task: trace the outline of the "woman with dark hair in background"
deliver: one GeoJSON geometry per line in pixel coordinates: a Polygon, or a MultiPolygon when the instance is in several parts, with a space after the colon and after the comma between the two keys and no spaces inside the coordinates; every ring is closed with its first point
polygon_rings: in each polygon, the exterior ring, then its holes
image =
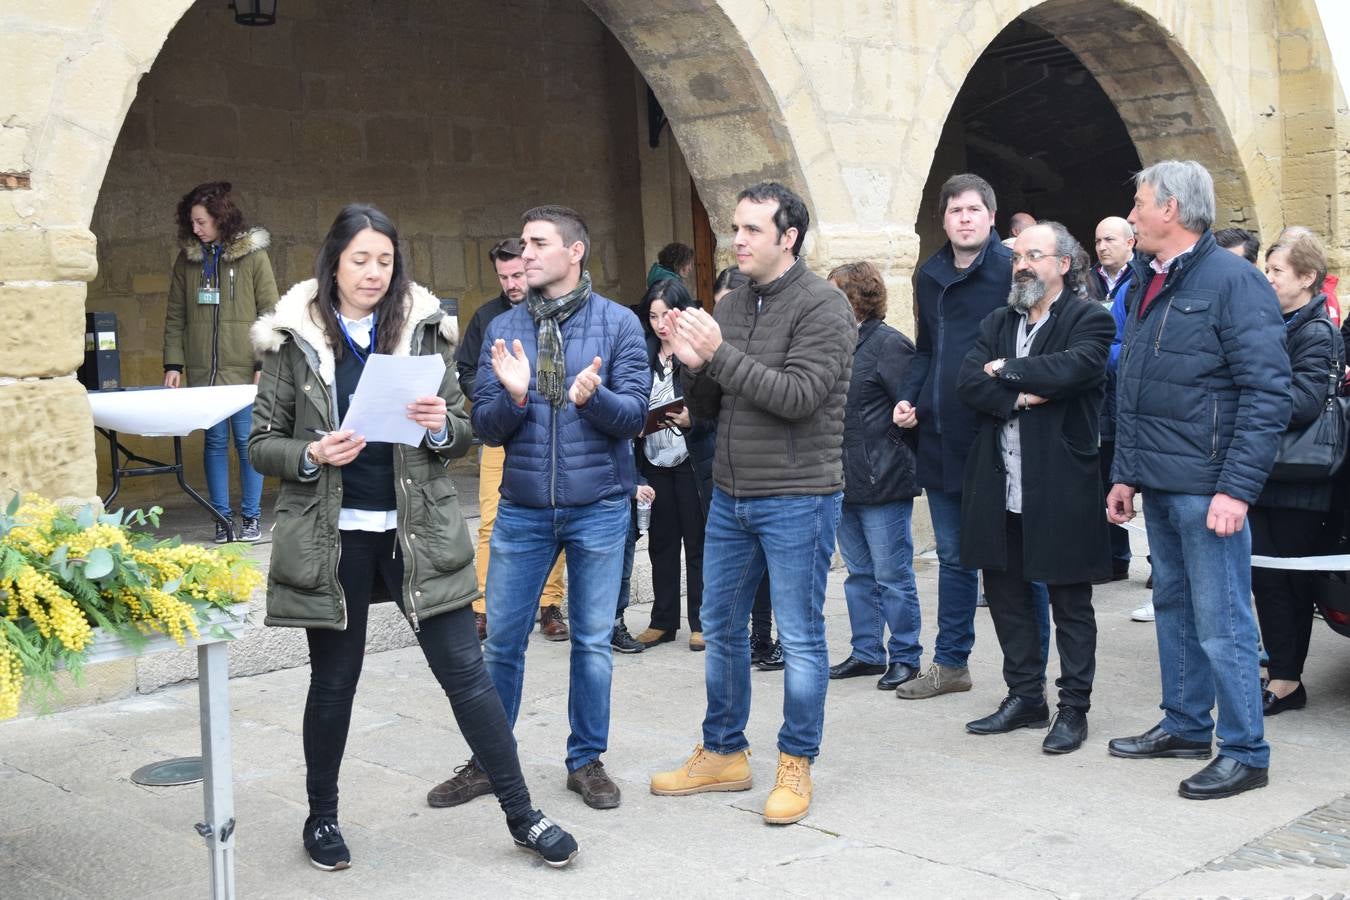
{"type": "MultiPolygon", "coordinates": [[[[176,389],[186,383],[193,387],[257,383],[258,366],[249,339],[249,328],[260,315],[270,312],[277,302],[277,289],[266,249],[270,243],[269,233],[260,227],[249,228],[231,196],[229,182],[210,182],[198,185],[180,199],[175,213],[181,249],[173,265],[166,315],[163,348],[164,386],[176,389]]],[[[243,541],[258,541],[260,536],[261,475],[251,466],[247,450],[252,407],[248,406],[204,431],[204,468],[210,502],[224,521],[215,522],[215,543],[225,543],[233,533],[243,541]],[[238,458],[241,485],[240,528],[235,532],[230,497],[228,449],[231,433],[238,458]]]]}
{"type": "MultiPolygon", "coordinates": [[[[767,573],[758,587],[751,613],[750,655],[752,666],[761,671],[779,671],[784,669],[785,662],[781,644],[772,637],[772,608],[767,573]]],[[[731,291],[749,284],[750,279],[734,265],[720,271],[715,278],[713,294],[715,304],[731,291]]]]}
{"type": "Polygon", "coordinates": [[[677,242],[673,242],[666,245],[659,251],[657,259],[648,272],[647,283],[649,287],[659,281],[669,279],[685,279],[693,269],[695,257],[693,249],[687,245],[677,242]]]}
{"type": "Polygon", "coordinates": [[[315,279],[295,285],[253,329],[253,342],[264,358],[250,444],[258,470],[281,478],[268,583],[267,625],[305,627],[312,669],[302,728],[309,812],[302,839],[313,865],[324,870],[346,869],[352,859],[338,826],[338,778],[363,659],[370,602],[393,598],[413,628],[430,668],[450,701],[457,726],[490,779],[514,841],[556,867],[565,866],[577,852],[575,839],[532,807],[505,712],[484,665],[470,602],[478,595],[471,540],[446,463],[468,451],[472,436],[454,366],[456,320],[444,316],[436,296],[407,279],[394,224],[373,206],[349,205],[338,214],[318,254],[315,279]],[[418,398],[407,409],[407,417],[427,430],[420,446],[371,442],[351,431],[338,431],[370,353],[404,356],[441,355],[447,364],[437,394],[418,398]]]}
{"type": "MultiPolygon", "coordinates": [[[[692,421],[688,410],[682,407],[664,417],[666,426],[637,439],[639,471],[655,493],[648,536],[648,551],[652,566],[654,600],[650,627],[636,637],[646,647],[674,640],[680,621],[680,560],[683,547],[691,651],[704,650],[699,611],[701,606],[704,527],[711,495],[714,425],[692,421]]],[[[670,310],[684,310],[696,304],[680,280],[667,279],[651,284],[638,309],[647,334],[647,347],[653,374],[649,406],[656,407],[678,401],[682,395],[679,377],[681,363],[673,356],[673,333],[665,318],[670,310]]]]}
{"type": "MultiPolygon", "coordinates": [[[[1318,418],[1345,362],[1341,338],[1328,317],[1320,289],[1326,274],[1326,257],[1319,240],[1304,228],[1289,237],[1283,236],[1266,253],[1266,275],[1276,293],[1286,323],[1286,347],[1291,361],[1293,409],[1287,429],[1304,429],[1318,418]]],[[[1252,587],[1264,647],[1269,657],[1267,668],[1269,680],[1263,693],[1263,711],[1267,716],[1305,707],[1308,698],[1301,677],[1309,646],[1315,601],[1312,575],[1304,572],[1252,567],[1252,587]]],[[[1318,481],[1280,481],[1272,474],[1249,513],[1253,555],[1294,557],[1318,555],[1325,551],[1325,522],[1332,505],[1333,482],[1329,479],[1318,481]]]]}
{"type": "Polygon", "coordinates": [[[904,335],[884,322],[887,303],[886,285],[874,265],[865,261],[841,265],[829,273],[829,280],[846,294],[859,328],[843,422],[844,498],[837,542],[849,572],[843,587],[851,626],[851,652],[846,659],[830,667],[830,680],[881,674],[876,688],[891,691],[920,674],[919,599],[914,577],[911,526],[913,500],[920,492],[916,479],[914,455],[903,431],[893,424],[891,412],[899,400],[901,384],[915,353],[915,345],[904,335]],[[883,645],[884,629],[891,631],[889,641],[883,645]]]}

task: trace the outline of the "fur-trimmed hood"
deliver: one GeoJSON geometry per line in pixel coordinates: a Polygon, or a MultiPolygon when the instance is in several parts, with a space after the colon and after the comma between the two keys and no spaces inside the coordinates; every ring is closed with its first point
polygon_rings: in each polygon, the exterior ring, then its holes
{"type": "MultiPolygon", "coordinates": [[[[317,356],[319,376],[325,384],[332,386],[335,372],[335,356],[321,319],[316,315],[317,280],[311,279],[293,285],[279,300],[273,312],[260,317],[252,326],[250,336],[254,347],[260,354],[279,351],[289,337],[301,342],[317,356]]],[[[429,291],[416,283],[409,282],[404,298],[407,315],[394,355],[409,356],[414,336],[423,325],[436,322],[440,333],[451,346],[451,354],[458,341],[458,327],[456,318],[443,314],[439,300],[429,291]]]]}
{"type": "MultiPolygon", "coordinates": [[[[222,253],[221,257],[224,262],[233,262],[255,251],[267,249],[270,245],[270,234],[265,228],[255,226],[241,233],[222,245],[222,253]]],[[[195,238],[181,243],[181,248],[189,261],[200,264],[203,260],[203,244],[195,238]]]]}

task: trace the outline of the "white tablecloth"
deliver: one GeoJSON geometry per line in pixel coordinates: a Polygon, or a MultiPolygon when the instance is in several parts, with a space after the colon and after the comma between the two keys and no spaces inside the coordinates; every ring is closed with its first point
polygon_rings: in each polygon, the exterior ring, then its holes
{"type": "Polygon", "coordinates": [[[256,385],[248,384],[170,389],[162,388],[88,393],[95,426],[122,433],[145,436],[185,436],[196,430],[208,428],[251,404],[256,396],[256,385]]]}

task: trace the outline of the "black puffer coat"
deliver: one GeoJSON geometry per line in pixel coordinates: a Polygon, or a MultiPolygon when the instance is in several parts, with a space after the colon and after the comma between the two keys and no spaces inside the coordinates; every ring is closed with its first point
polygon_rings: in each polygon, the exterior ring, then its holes
{"type": "Polygon", "coordinates": [[[844,417],[843,454],[845,482],[844,503],[876,505],[912,498],[919,494],[913,452],[908,440],[913,430],[900,430],[892,423],[892,409],[900,397],[900,387],[915,354],[914,345],[907,337],[878,318],[863,321],[859,329],[844,417]]]}
{"type": "MultiPolygon", "coordinates": [[[[1326,401],[1331,373],[1344,371],[1344,352],[1342,342],[1325,309],[1325,295],[1320,294],[1298,311],[1287,324],[1286,341],[1292,372],[1292,411],[1288,429],[1301,429],[1316,420],[1326,401]]],[[[1326,511],[1330,509],[1332,497],[1332,480],[1320,482],[1287,482],[1268,480],[1257,501],[1256,506],[1326,511]]]]}

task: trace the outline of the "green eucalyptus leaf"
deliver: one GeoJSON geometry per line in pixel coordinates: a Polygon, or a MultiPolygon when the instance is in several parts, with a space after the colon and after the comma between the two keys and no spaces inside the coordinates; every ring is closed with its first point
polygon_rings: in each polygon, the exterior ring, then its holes
{"type": "Polygon", "coordinates": [[[96,523],[96,515],[92,504],[86,504],[79,509],[76,515],[75,520],[77,527],[83,530],[91,528],[96,523]]]}
{"type": "Polygon", "coordinates": [[[18,491],[15,491],[6,508],[6,515],[12,518],[17,512],[21,504],[21,496],[18,491]]]}
{"type": "Polygon", "coordinates": [[[97,580],[111,573],[114,567],[114,560],[112,555],[106,548],[98,547],[91,550],[84,559],[84,576],[91,580],[97,580]]]}

